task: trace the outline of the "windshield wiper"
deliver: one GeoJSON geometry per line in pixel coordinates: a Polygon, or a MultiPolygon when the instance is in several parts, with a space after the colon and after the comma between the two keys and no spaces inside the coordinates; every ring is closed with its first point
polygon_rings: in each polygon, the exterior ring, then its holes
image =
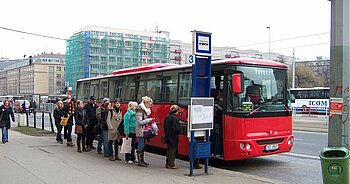
{"type": "Polygon", "coordinates": [[[291,113],[291,111],[284,103],[283,105],[285,109],[288,113],[291,113]]]}
{"type": "Polygon", "coordinates": [[[253,115],[254,113],[261,109],[261,107],[259,107],[255,109],[249,113],[249,116],[253,115]]]}

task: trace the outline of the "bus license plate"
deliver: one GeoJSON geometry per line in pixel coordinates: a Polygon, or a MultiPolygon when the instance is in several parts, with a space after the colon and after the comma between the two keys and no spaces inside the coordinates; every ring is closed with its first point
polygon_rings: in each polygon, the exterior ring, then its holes
{"type": "Polygon", "coordinates": [[[278,148],[278,144],[275,144],[271,145],[266,145],[265,147],[265,151],[271,151],[279,149],[278,148]]]}

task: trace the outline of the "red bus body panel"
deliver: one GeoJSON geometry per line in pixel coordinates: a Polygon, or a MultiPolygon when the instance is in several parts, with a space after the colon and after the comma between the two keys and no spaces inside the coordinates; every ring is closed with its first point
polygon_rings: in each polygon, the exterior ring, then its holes
{"type": "Polygon", "coordinates": [[[292,117],[290,116],[275,117],[253,118],[241,118],[226,116],[224,116],[223,132],[224,158],[226,160],[234,160],[250,158],[252,157],[268,155],[286,152],[288,152],[292,149],[293,143],[288,144],[288,140],[293,139],[292,130],[292,117]],[[272,144],[278,144],[278,150],[269,152],[264,152],[265,146],[270,142],[275,142],[272,144]],[[251,146],[250,150],[240,148],[240,143],[244,143],[245,145],[249,143],[251,146]],[[257,142],[262,142],[260,144],[257,142]]]}

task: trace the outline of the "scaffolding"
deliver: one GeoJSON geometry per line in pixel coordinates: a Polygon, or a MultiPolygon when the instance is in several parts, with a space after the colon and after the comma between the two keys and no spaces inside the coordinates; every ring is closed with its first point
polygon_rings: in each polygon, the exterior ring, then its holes
{"type": "Polygon", "coordinates": [[[76,33],[67,40],[66,57],[66,80],[69,86],[73,88],[73,92],[75,95],[76,83],[78,79],[110,74],[115,70],[119,69],[156,63],[170,63],[170,39],[159,33],[159,37],[156,33],[140,32],[137,34],[133,31],[128,32],[124,30],[120,32],[116,31],[100,31],[100,29],[88,29],[76,33]]]}

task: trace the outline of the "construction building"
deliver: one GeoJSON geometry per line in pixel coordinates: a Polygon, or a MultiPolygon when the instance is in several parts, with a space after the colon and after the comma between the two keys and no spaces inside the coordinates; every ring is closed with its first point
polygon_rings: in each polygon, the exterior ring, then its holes
{"type": "Polygon", "coordinates": [[[67,40],[66,55],[66,80],[69,86],[72,87],[73,93],[75,95],[76,83],[77,79],[93,77],[100,75],[107,75],[118,69],[155,63],[169,63],[170,57],[170,48],[169,33],[157,31],[153,32],[139,31],[102,27],[89,26],[74,33],[74,35],[67,40]]]}

